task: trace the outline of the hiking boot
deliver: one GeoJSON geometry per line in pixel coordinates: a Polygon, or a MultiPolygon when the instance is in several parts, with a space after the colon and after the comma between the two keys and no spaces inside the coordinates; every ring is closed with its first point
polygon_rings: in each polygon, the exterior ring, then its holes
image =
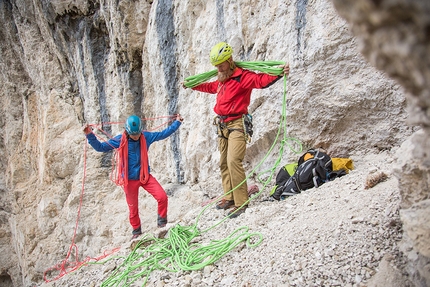
{"type": "Polygon", "coordinates": [[[234,200],[228,200],[222,199],[221,202],[216,205],[216,209],[221,209],[225,210],[230,208],[230,207],[234,206],[234,200]]]}
{"type": "Polygon", "coordinates": [[[132,238],[131,238],[132,240],[137,238],[142,234],[141,229],[141,227],[139,227],[137,228],[132,231],[132,238]]]}
{"type": "Polygon", "coordinates": [[[247,207],[246,205],[242,207],[239,207],[235,206],[228,214],[229,217],[231,218],[235,218],[237,217],[246,211],[247,207]]]}
{"type": "Polygon", "coordinates": [[[158,214],[157,224],[158,228],[162,228],[166,226],[167,222],[167,218],[164,218],[159,215],[158,214]]]}

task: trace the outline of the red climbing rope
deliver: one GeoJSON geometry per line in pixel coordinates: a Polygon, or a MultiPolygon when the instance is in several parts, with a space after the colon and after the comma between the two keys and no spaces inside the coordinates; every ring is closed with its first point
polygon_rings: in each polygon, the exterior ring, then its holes
{"type": "Polygon", "coordinates": [[[72,241],[65,259],[58,264],[46,270],[43,277],[45,282],[49,282],[57,280],[65,275],[78,269],[82,266],[89,263],[91,261],[98,261],[112,254],[121,248],[116,248],[112,250],[107,252],[105,250],[104,254],[96,258],[86,257],[83,261],[79,261],[78,248],[75,243],[76,233],[80,216],[83,199],[86,174],[86,160],[87,144],[86,140],[84,147],[84,171],[80,198],[77,218],[75,223],[75,227],[72,239],[72,241]],[[47,275],[54,271],[59,271],[59,274],[51,280],[47,279],[47,275]],[[74,260],[72,261],[69,260],[72,254],[74,255],[74,260]]]}
{"type": "MultiPolygon", "coordinates": [[[[46,282],[50,282],[55,281],[68,274],[91,262],[96,262],[107,257],[121,249],[118,247],[109,251],[105,251],[100,257],[87,257],[81,261],[79,261],[78,247],[75,243],[76,233],[78,228],[79,218],[80,218],[84,192],[85,188],[87,151],[88,141],[85,140],[83,158],[83,175],[81,191],[76,221],[71,244],[67,253],[66,258],[59,263],[44,271],[43,277],[46,282]],[[46,278],[55,272],[60,273],[51,279],[46,278]]],[[[111,138],[113,137],[101,128],[108,125],[123,124],[125,122],[106,122],[108,123],[96,124],[90,124],[90,126],[95,128],[107,137],[111,138]]],[[[141,120],[155,120],[163,118],[168,118],[169,120],[162,124],[148,131],[156,130],[172,121],[177,115],[173,115],[171,116],[163,116],[152,118],[146,118],[141,120]]],[[[95,133],[94,133],[98,138],[102,138],[95,133]]],[[[114,156],[113,161],[115,160],[116,156],[114,156]]],[[[106,142],[108,140],[101,139],[106,142]]]]}

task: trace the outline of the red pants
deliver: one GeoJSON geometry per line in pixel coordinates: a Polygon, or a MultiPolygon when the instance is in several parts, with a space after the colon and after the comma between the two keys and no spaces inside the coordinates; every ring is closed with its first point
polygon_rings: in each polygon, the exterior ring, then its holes
{"type": "Polygon", "coordinates": [[[150,174],[148,182],[145,184],[141,184],[139,180],[128,180],[128,186],[124,187],[124,191],[126,195],[126,199],[129,209],[129,219],[131,226],[135,229],[140,227],[141,223],[139,215],[138,202],[139,187],[142,187],[156,199],[158,203],[158,214],[160,217],[167,218],[168,197],[166,193],[162,187],[156,179],[150,174]]]}

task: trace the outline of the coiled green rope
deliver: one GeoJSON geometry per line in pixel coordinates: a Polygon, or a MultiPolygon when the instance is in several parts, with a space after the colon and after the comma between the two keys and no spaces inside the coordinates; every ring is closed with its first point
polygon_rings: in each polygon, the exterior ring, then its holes
{"type": "MultiPolygon", "coordinates": [[[[248,247],[256,247],[262,242],[263,238],[262,234],[257,232],[250,233],[247,226],[236,229],[230,236],[222,240],[213,240],[206,246],[191,242],[197,237],[209,231],[229,218],[225,217],[216,224],[205,230],[199,231],[197,227],[200,218],[205,211],[225,196],[222,195],[204,208],[197,217],[194,226],[182,226],[178,224],[169,229],[168,237],[161,239],[145,235],[139,242],[128,257],[124,258],[123,263],[102,283],[101,287],[128,286],[144,277],[143,287],[145,285],[152,271],[157,270],[166,270],[171,272],[199,270],[210,264],[214,263],[241,243],[245,241],[248,247]]],[[[287,79],[284,75],[284,89],[281,122],[275,139],[269,150],[263,158],[241,183],[229,192],[230,193],[246,182],[266,160],[277,144],[282,131],[284,135],[280,143],[279,154],[274,166],[268,170],[258,173],[257,178],[264,186],[258,193],[253,195],[244,205],[248,203],[262,193],[265,188],[271,181],[282,159],[285,145],[289,146],[290,150],[297,154],[302,152],[301,142],[294,138],[287,137],[286,128],[286,85],[287,79]],[[263,181],[262,175],[269,173],[268,177],[263,181]],[[298,150],[294,149],[293,145],[299,146],[298,150]]],[[[284,70],[278,65],[283,65],[283,62],[239,62],[238,66],[275,75],[281,74],[284,70]]],[[[206,81],[216,75],[217,70],[187,78],[185,85],[191,87],[206,81]]]]}
{"type": "Polygon", "coordinates": [[[241,243],[245,241],[248,247],[254,247],[259,245],[263,239],[261,233],[248,233],[248,227],[242,227],[237,229],[229,236],[222,240],[213,240],[206,246],[197,243],[191,244],[191,240],[200,235],[195,225],[188,227],[177,225],[169,229],[169,237],[164,239],[157,238],[146,235],[141,239],[133,250],[123,262],[101,285],[102,287],[113,286],[128,286],[140,279],[144,278],[143,286],[145,285],[152,271],[157,270],[165,270],[171,272],[199,270],[217,261],[241,243]],[[253,237],[256,237],[255,242],[251,242],[253,237]]]}
{"type": "MultiPolygon", "coordinates": [[[[238,61],[234,63],[239,67],[246,69],[253,70],[277,76],[283,74],[283,69],[281,66],[285,65],[285,62],[279,61],[260,61],[244,62],[238,61]]],[[[217,75],[217,71],[215,68],[214,70],[185,78],[184,85],[188,88],[192,88],[196,86],[209,80],[217,75]]]]}

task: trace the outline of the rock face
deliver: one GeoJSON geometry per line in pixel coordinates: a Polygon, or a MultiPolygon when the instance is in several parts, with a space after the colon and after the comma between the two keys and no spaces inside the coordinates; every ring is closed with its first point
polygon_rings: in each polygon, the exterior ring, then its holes
{"type": "MultiPolygon", "coordinates": [[[[43,282],[45,271],[64,258],[64,254],[78,252],[69,248],[71,239],[84,248],[79,249],[79,258],[99,256],[109,246],[115,246],[128,239],[130,231],[123,192],[109,180],[112,154],[99,154],[87,146],[82,130],[84,123],[97,124],[108,134],[116,135],[124,130],[122,124],[128,115],[135,114],[147,119],[145,128],[154,129],[165,124],[169,115],[180,113],[186,119],[179,132],[170,138],[153,146],[149,152],[152,173],[163,184],[180,183],[203,191],[210,196],[219,195],[218,152],[212,122],[215,96],[182,89],[183,78],[211,70],[208,54],[212,46],[220,41],[228,41],[234,49],[234,59],[238,61],[280,60],[290,63],[291,72],[286,84],[286,112],[288,136],[298,139],[307,147],[323,147],[330,155],[347,156],[389,150],[402,145],[397,173],[401,190],[405,241],[403,247],[410,259],[410,274],[421,284],[430,285],[428,232],[429,104],[428,38],[429,4],[425,1],[365,1],[262,1],[93,1],[89,0],[17,1],[0,2],[0,58],[2,111],[0,117],[2,139],[0,164],[3,171],[0,175],[0,280],[7,286],[28,286],[43,282]],[[413,134],[412,141],[404,141],[413,134]]],[[[248,172],[254,168],[271,145],[279,127],[284,88],[280,80],[268,89],[254,91],[249,111],[254,116],[254,137],[248,148],[244,164],[248,172]]],[[[155,227],[156,216],[150,196],[142,196],[149,214],[142,226],[155,227]]],[[[260,169],[270,168],[280,151],[274,151],[260,169]]],[[[284,161],[292,160],[297,154],[287,150],[284,161]]]]}
{"type": "Polygon", "coordinates": [[[403,144],[399,152],[399,166],[395,170],[396,175],[399,179],[399,184],[401,195],[401,215],[404,232],[403,249],[410,259],[410,274],[417,286],[430,286],[430,257],[429,198],[428,200],[430,181],[429,175],[430,161],[429,153],[430,125],[430,80],[428,52],[430,48],[430,37],[428,31],[430,20],[430,3],[426,1],[394,1],[390,0],[378,1],[347,1],[333,0],[334,4],[341,15],[349,22],[352,31],[359,41],[362,53],[372,65],[385,72],[404,87],[409,105],[409,123],[424,127],[421,131],[414,134],[412,138],[403,144]]]}

